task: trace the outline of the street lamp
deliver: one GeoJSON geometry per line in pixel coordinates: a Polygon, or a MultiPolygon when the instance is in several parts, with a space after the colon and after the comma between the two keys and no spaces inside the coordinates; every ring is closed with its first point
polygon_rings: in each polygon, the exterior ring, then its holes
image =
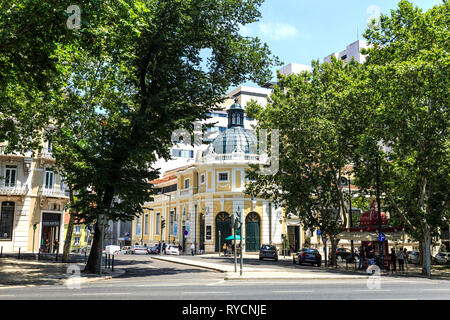
{"type": "MultiPolygon", "coordinates": [[[[165,227],[165,223],[163,223],[163,220],[161,216],[161,248],[159,254],[162,255],[162,248],[163,234],[163,230],[165,227]]],[[[159,192],[158,195],[165,195],[169,197],[169,213],[170,215],[171,203],[171,196],[172,195],[168,194],[162,192],[159,192]]],[[[170,239],[169,237],[169,241],[170,243],[170,239]]]]}
{"type": "MultiPolygon", "coordinates": [[[[351,188],[350,186],[351,182],[350,174],[349,170],[347,171],[348,175],[348,183],[349,201],[349,227],[352,228],[353,224],[352,212],[352,208],[351,199],[352,201],[351,188]]],[[[354,249],[354,242],[352,238],[351,243],[351,249],[352,257],[353,259],[354,249]]],[[[353,146],[352,144],[348,144],[347,146],[350,150],[354,147],[353,146]]]]}

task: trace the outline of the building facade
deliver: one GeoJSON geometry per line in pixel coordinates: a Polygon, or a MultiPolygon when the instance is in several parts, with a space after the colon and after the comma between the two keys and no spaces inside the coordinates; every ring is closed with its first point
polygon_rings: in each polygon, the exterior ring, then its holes
{"type": "MultiPolygon", "coordinates": [[[[0,238],[0,245],[4,252],[18,252],[19,248],[23,252],[53,252],[55,239],[62,244],[64,229],[64,208],[69,199],[63,179],[54,168],[55,161],[51,153],[51,146],[48,142],[41,152],[37,153],[28,152],[23,155],[6,152],[6,144],[0,145],[0,238]]],[[[58,245],[61,251],[62,246],[58,245]]]]}
{"type": "Polygon", "coordinates": [[[244,193],[245,186],[248,181],[246,173],[250,164],[262,165],[267,163],[264,156],[258,154],[256,137],[251,130],[245,129],[245,119],[244,112],[237,99],[227,112],[227,129],[218,135],[200,154],[197,162],[165,173],[163,177],[152,182],[159,193],[151,203],[146,203],[144,214],[133,221],[132,230],[132,242],[148,246],[163,242],[173,244],[181,244],[185,251],[193,243],[197,249],[206,252],[218,252],[228,236],[234,235],[231,225],[231,216],[235,213],[243,213],[243,224],[238,232],[243,235],[243,245],[245,252],[257,252],[262,244],[271,243],[282,249],[282,234],[286,234],[286,221],[281,207],[276,207],[271,201],[252,197],[244,193]],[[162,229],[162,220],[166,225],[162,229]]]}

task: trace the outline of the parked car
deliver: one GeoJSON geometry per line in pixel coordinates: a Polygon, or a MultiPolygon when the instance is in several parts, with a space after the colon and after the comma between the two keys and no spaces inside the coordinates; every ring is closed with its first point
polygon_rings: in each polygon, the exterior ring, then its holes
{"type": "Polygon", "coordinates": [[[131,246],[123,246],[121,249],[122,254],[130,254],[131,252],[131,246]]]}
{"type": "Polygon", "coordinates": [[[419,252],[415,251],[407,251],[408,257],[407,261],[412,264],[419,264],[419,252]]]}
{"type": "Polygon", "coordinates": [[[158,245],[154,245],[153,247],[148,248],[149,254],[158,254],[159,252],[159,247],[158,245]]]}
{"type": "Polygon", "coordinates": [[[448,252],[440,252],[435,255],[434,260],[437,264],[446,264],[450,262],[450,253],[448,252]]]}
{"type": "Polygon", "coordinates": [[[269,259],[273,259],[276,261],[278,261],[278,250],[275,246],[267,244],[263,244],[259,252],[259,260],[262,260],[266,258],[269,259]]]}
{"type": "Polygon", "coordinates": [[[318,250],[315,249],[303,248],[298,253],[294,254],[293,258],[293,262],[294,264],[298,263],[300,265],[305,262],[307,263],[311,263],[312,265],[316,264],[319,268],[321,265],[321,256],[318,251],[318,250]]]}
{"type": "Polygon", "coordinates": [[[180,254],[178,246],[172,245],[168,245],[166,248],[166,254],[171,255],[178,255],[180,254]]]}
{"type": "Polygon", "coordinates": [[[131,254],[149,254],[148,248],[142,245],[133,245],[131,249],[131,254]]]}

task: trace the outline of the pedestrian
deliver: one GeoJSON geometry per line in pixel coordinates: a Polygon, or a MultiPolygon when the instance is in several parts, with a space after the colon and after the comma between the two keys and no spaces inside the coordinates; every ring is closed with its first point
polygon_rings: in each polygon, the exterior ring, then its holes
{"type": "Polygon", "coordinates": [[[395,249],[393,248],[391,248],[391,252],[390,256],[391,256],[392,269],[392,273],[396,272],[396,262],[397,258],[396,256],[395,249]]]}
{"type": "Polygon", "coordinates": [[[227,254],[227,246],[225,242],[222,247],[223,253],[225,257],[227,254]]]}
{"type": "Polygon", "coordinates": [[[190,247],[191,251],[191,255],[194,256],[195,250],[195,246],[193,242],[190,247]]]}
{"type": "Polygon", "coordinates": [[[182,248],[181,244],[178,245],[179,252],[181,255],[182,249],[182,248]]]}
{"type": "Polygon", "coordinates": [[[359,250],[359,265],[358,269],[361,270],[362,270],[363,266],[364,266],[365,254],[365,249],[362,245],[359,250]]]}
{"type": "Polygon", "coordinates": [[[372,242],[370,242],[368,246],[365,249],[365,253],[368,264],[373,265],[374,265],[374,250],[372,246],[372,242]]]}
{"type": "Polygon", "coordinates": [[[162,246],[163,250],[163,253],[166,254],[166,245],[164,241],[163,242],[162,246]]]}
{"type": "Polygon", "coordinates": [[[400,248],[396,255],[398,262],[398,267],[399,271],[404,272],[404,257],[403,248],[400,248]]]}
{"type": "Polygon", "coordinates": [[[407,250],[408,249],[404,248],[404,253],[403,251],[404,259],[405,269],[407,272],[408,260],[408,256],[409,256],[407,252],[407,250]]]}
{"type": "Polygon", "coordinates": [[[59,248],[59,242],[56,238],[53,243],[53,253],[57,253],[59,248]]]}

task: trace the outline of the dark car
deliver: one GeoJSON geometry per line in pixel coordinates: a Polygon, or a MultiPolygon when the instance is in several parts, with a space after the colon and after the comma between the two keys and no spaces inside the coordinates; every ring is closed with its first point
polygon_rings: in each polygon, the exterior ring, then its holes
{"type": "Polygon", "coordinates": [[[259,252],[259,260],[268,259],[273,259],[276,261],[278,261],[278,251],[276,247],[272,245],[262,245],[262,246],[259,252]]]}
{"type": "Polygon", "coordinates": [[[345,248],[337,248],[336,253],[336,258],[338,259],[347,260],[348,262],[352,262],[359,256],[355,253],[352,254],[350,250],[345,248]]]}
{"type": "Polygon", "coordinates": [[[149,248],[147,248],[150,255],[151,254],[158,254],[159,252],[159,246],[157,245],[154,246],[149,248]]]}
{"type": "Polygon", "coordinates": [[[318,250],[315,249],[303,248],[298,253],[294,254],[293,258],[293,262],[294,264],[298,263],[300,265],[303,263],[310,263],[313,265],[317,265],[319,268],[321,265],[321,256],[318,251],[318,250]]]}

